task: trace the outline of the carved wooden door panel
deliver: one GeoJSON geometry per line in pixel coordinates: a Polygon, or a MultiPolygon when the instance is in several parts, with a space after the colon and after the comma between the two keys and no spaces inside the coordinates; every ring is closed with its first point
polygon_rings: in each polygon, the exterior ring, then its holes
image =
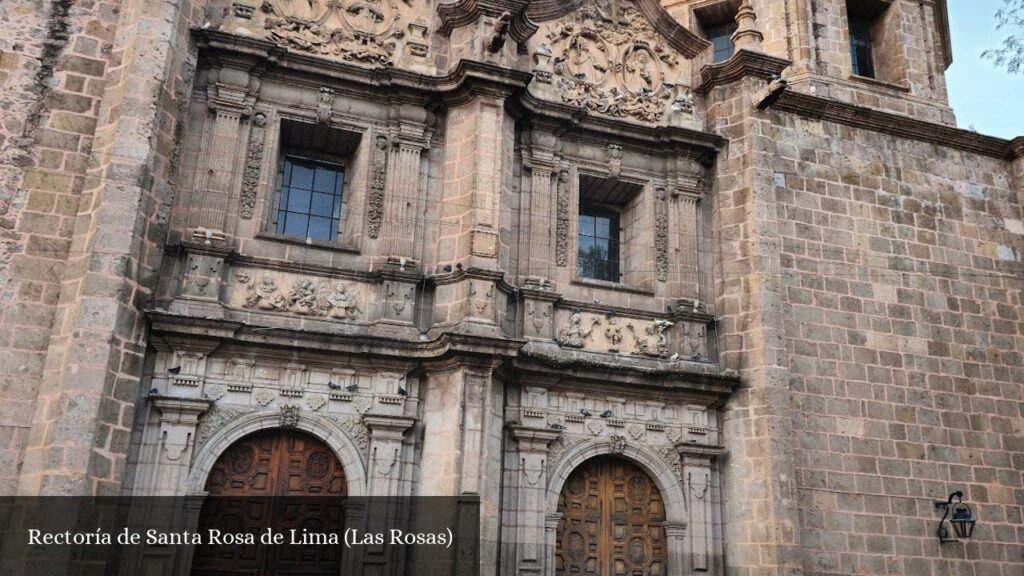
{"type": "Polygon", "coordinates": [[[567,480],[559,498],[559,511],[562,515],[556,536],[556,575],[635,576],[661,576],[665,575],[666,541],[664,534],[664,506],[659,490],[645,472],[628,461],[612,458],[596,458],[586,462],[574,471],[567,480]]]}
{"type": "MultiPolygon", "coordinates": [[[[212,527],[226,533],[263,533],[271,524],[288,536],[290,530],[317,532],[337,532],[343,524],[343,508],[340,498],[346,495],[347,486],[343,468],[329,447],[311,436],[298,432],[271,430],[244,437],[224,452],[213,467],[205,487],[210,496],[204,503],[198,525],[202,534],[212,527]],[[307,498],[312,496],[334,496],[330,499],[307,498]]],[[[192,576],[248,576],[335,575],[340,573],[340,547],[288,546],[204,545],[195,547],[192,576]]]]}

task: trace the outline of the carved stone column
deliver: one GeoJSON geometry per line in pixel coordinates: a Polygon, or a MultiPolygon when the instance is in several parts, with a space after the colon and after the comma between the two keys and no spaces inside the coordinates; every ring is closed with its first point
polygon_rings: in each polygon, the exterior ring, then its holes
{"type": "Polygon", "coordinates": [[[666,548],[669,554],[668,563],[670,570],[679,571],[676,573],[684,573],[685,568],[686,544],[685,538],[687,531],[687,523],[666,523],[664,527],[666,542],[666,548]]]}
{"type": "Polygon", "coordinates": [[[544,529],[545,545],[544,568],[543,572],[544,576],[554,576],[555,572],[555,558],[557,542],[557,533],[558,527],[563,515],[562,513],[555,512],[544,515],[544,529]]]}
{"type": "Polygon", "coordinates": [[[561,431],[514,426],[510,428],[510,434],[517,444],[519,453],[517,488],[516,556],[517,574],[543,574],[546,541],[545,512],[547,480],[546,476],[548,447],[550,443],[560,436],[561,431]]]}
{"type": "Polygon", "coordinates": [[[679,285],[672,293],[681,297],[695,300],[700,298],[700,247],[699,204],[700,196],[692,193],[679,193],[675,199],[675,208],[678,250],[674,259],[677,269],[679,285]]]}
{"type": "Polygon", "coordinates": [[[529,210],[521,222],[522,252],[525,265],[520,271],[520,276],[528,276],[549,278],[553,275],[554,261],[553,245],[554,223],[550,217],[553,211],[555,180],[558,175],[558,161],[554,154],[555,139],[551,134],[535,132],[531,134],[532,144],[529,150],[529,159],[525,166],[530,172],[529,210]]]}
{"type": "Polygon", "coordinates": [[[430,117],[426,110],[403,104],[396,112],[399,120],[392,128],[391,149],[386,160],[387,181],[385,187],[383,215],[382,248],[381,255],[395,259],[405,258],[407,263],[413,264],[417,256],[416,239],[420,233],[418,225],[423,184],[421,177],[421,158],[424,150],[430,147],[430,136],[427,125],[430,117]]]}
{"type": "Polygon", "coordinates": [[[147,467],[148,485],[142,492],[148,496],[177,496],[185,494],[185,486],[194,447],[196,429],[201,415],[206,412],[211,404],[210,400],[162,396],[156,396],[149,399],[152,406],[159,414],[157,422],[157,433],[153,439],[156,445],[151,446],[152,460],[147,467]]]}
{"type": "Polygon", "coordinates": [[[239,175],[236,167],[246,150],[246,146],[238,146],[241,139],[241,119],[251,114],[254,99],[249,90],[250,79],[247,72],[236,69],[225,68],[220,70],[219,80],[208,89],[208,105],[213,114],[207,121],[205,134],[200,155],[200,164],[190,207],[188,226],[197,241],[215,241],[224,238],[226,215],[236,213],[235,206],[230,205],[239,175]]]}
{"type": "Polygon", "coordinates": [[[415,421],[413,418],[400,416],[386,416],[366,415],[363,420],[369,431],[370,440],[368,474],[368,495],[391,497],[407,495],[402,488],[402,451],[405,433],[411,428],[415,421]]]}

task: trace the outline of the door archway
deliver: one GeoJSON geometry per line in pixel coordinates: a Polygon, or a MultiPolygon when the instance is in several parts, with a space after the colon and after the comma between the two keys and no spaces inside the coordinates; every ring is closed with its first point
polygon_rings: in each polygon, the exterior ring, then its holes
{"type": "Polygon", "coordinates": [[[568,476],[559,497],[558,510],[561,514],[556,535],[556,575],[606,576],[661,576],[667,573],[666,563],[668,555],[665,533],[665,507],[660,491],[647,473],[631,462],[620,458],[602,456],[585,461],[568,476]]]}
{"type": "MultiPolygon", "coordinates": [[[[226,533],[263,533],[269,525],[287,534],[290,529],[315,532],[334,531],[343,525],[344,512],[342,499],[347,493],[347,482],[342,465],[331,449],[320,440],[304,432],[272,429],[254,433],[238,440],[220,455],[207,478],[205,489],[208,495],[200,514],[198,530],[205,535],[211,527],[226,533]],[[312,497],[334,497],[322,501],[312,497]]],[[[192,566],[192,576],[252,576],[327,575],[336,576],[341,571],[341,547],[289,545],[275,546],[244,545],[203,545],[195,547],[192,566]]]]}

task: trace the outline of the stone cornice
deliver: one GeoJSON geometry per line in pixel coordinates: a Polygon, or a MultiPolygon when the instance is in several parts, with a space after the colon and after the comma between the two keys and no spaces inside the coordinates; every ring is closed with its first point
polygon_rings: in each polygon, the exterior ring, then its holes
{"type": "Polygon", "coordinates": [[[533,79],[531,74],[488,63],[466,60],[461,60],[452,72],[444,76],[433,76],[395,68],[369,68],[292,51],[282,48],[267,40],[247,37],[215,30],[197,29],[193,31],[200,47],[204,49],[204,57],[222,61],[221,54],[232,54],[232,66],[257,68],[259,63],[271,62],[274,67],[308,74],[323,86],[322,79],[328,78],[376,89],[387,89],[393,99],[424,103],[440,99],[444,104],[456,104],[467,101],[478,95],[490,95],[505,97],[526,86],[533,79]]]}
{"type": "Polygon", "coordinates": [[[734,373],[723,371],[717,364],[682,361],[671,362],[646,358],[628,357],[560,348],[554,344],[531,342],[521,349],[513,364],[516,370],[521,374],[538,373],[597,384],[613,384],[692,392],[702,396],[725,397],[740,385],[740,377],[734,373]]]}
{"type": "Polygon", "coordinates": [[[606,146],[610,140],[627,144],[631,142],[646,147],[678,146],[678,153],[685,154],[688,148],[701,163],[710,163],[714,154],[723,149],[727,142],[723,137],[707,132],[672,126],[651,126],[604,117],[569,105],[538,99],[528,91],[523,91],[517,102],[509,103],[520,116],[528,116],[534,125],[556,132],[569,132],[582,140],[592,140],[595,145],[606,146]]]}
{"type": "Polygon", "coordinates": [[[506,12],[512,15],[512,20],[510,26],[510,36],[520,44],[524,43],[536,32],[537,28],[526,16],[526,10],[529,3],[527,0],[458,0],[454,2],[439,4],[437,8],[437,13],[440,23],[437,32],[446,36],[450,34],[453,29],[468,25],[476,21],[482,16],[499,17],[506,12]]]}
{"type": "Polygon", "coordinates": [[[1012,159],[1014,155],[1014,144],[1010,141],[962,129],[859,106],[831,99],[785,89],[768,107],[774,110],[793,113],[813,119],[828,121],[905,138],[1001,159],[1012,159]]]}
{"type": "Polygon", "coordinates": [[[1018,160],[1024,157],[1024,136],[1019,136],[1010,141],[1010,145],[1012,157],[1014,160],[1018,160]]]}
{"type": "Polygon", "coordinates": [[[746,50],[737,50],[729,60],[720,63],[708,65],[701,69],[701,83],[697,90],[701,93],[707,93],[715,87],[731,83],[748,76],[769,80],[780,76],[783,70],[792,63],[788,60],[775,57],[763,53],[746,50]]]}

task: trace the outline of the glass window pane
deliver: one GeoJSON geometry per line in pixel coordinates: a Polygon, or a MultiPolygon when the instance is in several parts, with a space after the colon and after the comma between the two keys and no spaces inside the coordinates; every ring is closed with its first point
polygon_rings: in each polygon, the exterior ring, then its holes
{"type": "Polygon", "coordinates": [[[579,273],[581,277],[588,278],[595,278],[596,274],[593,260],[585,258],[581,258],[579,262],[579,273]]]}
{"type": "Polygon", "coordinates": [[[595,218],[596,229],[595,236],[602,238],[610,238],[610,224],[611,222],[609,218],[595,218]]]}
{"type": "Polygon", "coordinates": [[[282,233],[291,236],[302,238],[306,238],[308,223],[308,218],[305,214],[287,213],[286,214],[282,233]]]}
{"type": "Polygon", "coordinates": [[[594,234],[595,225],[594,218],[584,214],[579,215],[579,234],[589,236],[593,236],[594,234]]]}
{"type": "Polygon", "coordinates": [[[333,195],[335,191],[335,180],[337,175],[337,171],[318,166],[315,171],[315,176],[313,188],[315,191],[333,195]]]}
{"type": "Polygon", "coordinates": [[[592,257],[602,260],[608,260],[609,258],[608,239],[596,239],[594,246],[594,256],[592,257]]]}
{"type": "Polygon", "coordinates": [[[288,201],[285,209],[290,212],[300,212],[305,213],[309,211],[310,205],[310,192],[306,190],[291,188],[288,192],[288,201]]]}
{"type": "Polygon", "coordinates": [[[332,194],[323,194],[314,192],[312,195],[312,202],[310,212],[314,215],[326,217],[333,217],[335,210],[335,196],[332,194]]]}
{"type": "Polygon", "coordinates": [[[581,258],[586,258],[593,257],[594,243],[594,239],[590,237],[582,236],[579,239],[579,254],[581,258]]]}
{"type": "Polygon", "coordinates": [[[333,241],[334,237],[331,235],[332,223],[332,219],[314,216],[309,219],[309,228],[308,237],[316,240],[329,241],[333,241]]]}
{"type": "Polygon", "coordinates": [[[309,167],[301,164],[293,163],[290,179],[286,180],[286,185],[295,188],[299,188],[307,190],[312,189],[314,171],[309,167]]]}

